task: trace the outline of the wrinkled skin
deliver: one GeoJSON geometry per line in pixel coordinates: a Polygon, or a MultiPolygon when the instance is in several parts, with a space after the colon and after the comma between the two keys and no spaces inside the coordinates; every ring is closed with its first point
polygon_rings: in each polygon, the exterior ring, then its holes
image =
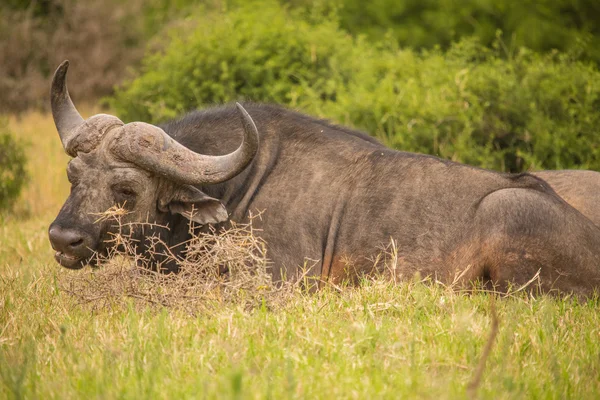
{"type": "MultiPolygon", "coordinates": [[[[174,247],[177,255],[183,248],[174,246],[189,238],[187,232],[190,220],[182,215],[194,208],[210,214],[214,208],[222,208],[220,202],[207,196],[192,186],[174,184],[136,166],[118,159],[103,147],[88,153],[82,153],[70,161],[67,168],[67,176],[72,185],[70,195],[50,228],[51,238],[53,230],[75,227],[81,234],[83,242],[76,246],[71,245],[67,249],[55,247],[57,261],[63,266],[74,269],[78,269],[89,263],[93,264],[96,259],[93,253],[106,254],[107,242],[119,231],[140,243],[139,249],[142,253],[147,243],[143,239],[156,234],[170,247],[174,247]],[[112,217],[99,222],[102,213],[116,205],[120,206],[128,212],[120,218],[121,228],[112,217]],[[159,227],[140,224],[147,221],[159,227]],[[161,226],[173,229],[172,234],[161,226]]],[[[162,269],[175,272],[178,267],[173,262],[162,265],[162,269]]],[[[157,263],[164,260],[156,258],[157,263]]]]}
{"type": "MultiPolygon", "coordinates": [[[[74,269],[83,266],[92,251],[102,251],[107,232],[115,229],[106,223],[95,224],[92,214],[102,212],[116,203],[124,203],[130,212],[126,221],[153,221],[169,226],[169,230],[134,232],[142,240],[155,232],[171,246],[189,239],[188,217],[201,225],[226,225],[228,221],[247,222],[250,214],[262,213],[252,224],[267,245],[267,255],[272,262],[274,279],[291,278],[298,275],[300,266],[308,265],[310,276],[321,282],[354,281],[359,275],[383,269],[383,262],[374,266],[374,261],[393,240],[398,252],[396,276],[411,277],[416,273],[449,283],[464,270],[459,283],[466,285],[475,280],[481,280],[502,290],[526,283],[539,272],[540,289],[589,296],[600,286],[600,228],[558,196],[545,181],[530,174],[510,175],[474,168],[429,156],[395,151],[384,147],[367,135],[274,106],[245,104],[257,127],[260,145],[251,162],[234,176],[219,182],[191,185],[175,182],[165,174],[139,167],[135,158],[126,161],[113,150],[116,134],[109,133],[96,148],[86,153],[79,152],[71,163],[70,177],[77,184],[50,229],[51,240],[61,264],[74,269]],[[78,236],[63,233],[74,230],[82,234],[78,236]]],[[[189,150],[204,155],[231,154],[247,136],[235,107],[220,107],[191,113],[161,127],[169,136],[189,150]]],[[[161,268],[176,271],[175,265],[163,264],[161,268]]]]}
{"type": "Polygon", "coordinates": [[[119,229],[114,220],[109,218],[98,222],[102,213],[115,205],[121,205],[130,213],[122,218],[123,223],[148,220],[158,222],[166,220],[155,206],[159,196],[159,180],[151,174],[128,163],[118,161],[103,149],[99,149],[87,154],[82,153],[70,161],[67,168],[67,176],[72,186],[70,195],[50,229],[63,229],[74,226],[82,233],[83,241],[80,246],[73,246],[68,250],[57,252],[55,257],[60,264],[66,267],[77,269],[83,267],[88,261],[95,262],[91,258],[94,251],[104,254],[107,241],[111,238],[111,233],[116,233],[119,229]]]}

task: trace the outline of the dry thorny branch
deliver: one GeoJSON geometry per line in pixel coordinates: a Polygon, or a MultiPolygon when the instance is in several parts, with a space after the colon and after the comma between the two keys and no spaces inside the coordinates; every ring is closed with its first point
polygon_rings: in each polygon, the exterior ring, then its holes
{"type": "Polygon", "coordinates": [[[126,212],[122,208],[114,207],[98,216],[98,221],[111,220],[118,229],[109,240],[110,248],[108,256],[97,256],[98,267],[66,275],[61,284],[61,289],[74,296],[81,304],[88,304],[95,308],[112,307],[132,303],[138,306],[155,306],[179,309],[194,314],[222,302],[234,302],[251,308],[256,306],[277,307],[300,288],[301,277],[288,282],[273,282],[264,244],[256,235],[251,222],[243,225],[232,223],[229,229],[217,232],[213,229],[206,233],[193,231],[192,238],[184,244],[186,251],[183,257],[177,255],[157,236],[151,236],[141,255],[135,249],[141,244],[131,237],[132,228],[151,228],[157,226],[149,223],[135,224],[126,224],[121,221],[126,212]],[[174,260],[179,268],[178,274],[167,274],[153,271],[150,267],[150,258],[159,254],[167,260],[174,260]]]}

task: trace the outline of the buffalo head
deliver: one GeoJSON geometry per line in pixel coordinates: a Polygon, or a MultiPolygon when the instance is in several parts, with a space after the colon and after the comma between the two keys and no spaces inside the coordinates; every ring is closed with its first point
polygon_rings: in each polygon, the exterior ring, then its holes
{"type": "Polygon", "coordinates": [[[171,138],[159,127],[142,122],[124,123],[115,116],[99,114],[84,120],[71,101],[66,84],[66,75],[69,64],[66,60],[55,71],[51,89],[51,105],[54,121],[64,148],[72,158],[67,167],[67,174],[71,185],[71,193],[49,229],[49,237],[58,262],[67,268],[78,269],[92,261],[93,254],[105,251],[105,241],[116,228],[109,221],[99,222],[98,215],[115,205],[119,205],[129,211],[122,222],[130,225],[137,222],[156,222],[167,225],[172,215],[180,215],[199,224],[218,223],[227,220],[228,212],[220,201],[203,193],[196,187],[223,182],[239,174],[253,160],[258,148],[258,134],[255,124],[241,105],[237,104],[244,128],[244,136],[241,145],[232,153],[219,156],[208,156],[193,152],[171,138]]]}

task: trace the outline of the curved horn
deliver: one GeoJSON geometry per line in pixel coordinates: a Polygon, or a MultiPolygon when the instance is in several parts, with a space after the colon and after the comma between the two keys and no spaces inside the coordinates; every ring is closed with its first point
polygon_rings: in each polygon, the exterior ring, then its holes
{"type": "Polygon", "coordinates": [[[160,174],[182,184],[198,185],[219,183],[232,178],[241,172],[253,159],[258,149],[259,140],[258,131],[251,117],[240,104],[236,103],[244,128],[244,134],[242,143],[234,152],[220,156],[201,155],[190,150],[174,140],[159,127],[144,123],[136,122],[125,125],[112,145],[112,149],[117,155],[146,169],[160,174]]]}
{"type": "Polygon", "coordinates": [[[85,122],[75,107],[69,95],[66,82],[66,76],[70,61],[66,60],[56,69],[52,82],[51,91],[51,106],[53,118],[64,148],[67,149],[70,141],[74,137],[75,129],[85,122]]]}

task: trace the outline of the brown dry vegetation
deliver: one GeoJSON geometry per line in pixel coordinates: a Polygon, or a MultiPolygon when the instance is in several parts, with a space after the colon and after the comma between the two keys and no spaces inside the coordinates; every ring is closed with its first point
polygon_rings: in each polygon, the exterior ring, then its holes
{"type": "Polygon", "coordinates": [[[135,307],[142,310],[149,307],[177,309],[193,315],[205,312],[217,304],[240,304],[249,309],[257,307],[280,308],[300,287],[301,277],[295,281],[277,284],[273,282],[264,242],[256,236],[251,224],[243,225],[234,224],[225,231],[195,234],[186,244],[187,250],[184,258],[179,258],[171,253],[166,254],[166,259],[175,261],[179,268],[179,274],[167,274],[151,271],[150,258],[158,253],[156,245],[161,244],[168,248],[158,237],[153,237],[148,249],[142,254],[136,254],[135,247],[139,244],[128,234],[130,226],[123,226],[121,220],[125,210],[114,207],[100,216],[99,220],[108,219],[118,227],[118,232],[111,237],[111,247],[107,256],[99,257],[97,268],[65,276],[59,283],[61,289],[75,298],[80,304],[89,305],[94,311],[116,306],[135,307]]]}
{"type": "Polygon", "coordinates": [[[142,1],[90,0],[85,1],[67,0],[53,0],[46,16],[42,18],[35,15],[33,6],[25,10],[0,9],[0,112],[20,112],[28,108],[47,108],[49,104],[49,81],[54,70],[64,59],[71,59],[73,67],[69,79],[78,83],[70,88],[73,98],[90,102],[111,93],[114,85],[122,81],[128,68],[136,64],[143,54],[144,46],[140,41],[142,26],[134,16],[142,1]]]}

